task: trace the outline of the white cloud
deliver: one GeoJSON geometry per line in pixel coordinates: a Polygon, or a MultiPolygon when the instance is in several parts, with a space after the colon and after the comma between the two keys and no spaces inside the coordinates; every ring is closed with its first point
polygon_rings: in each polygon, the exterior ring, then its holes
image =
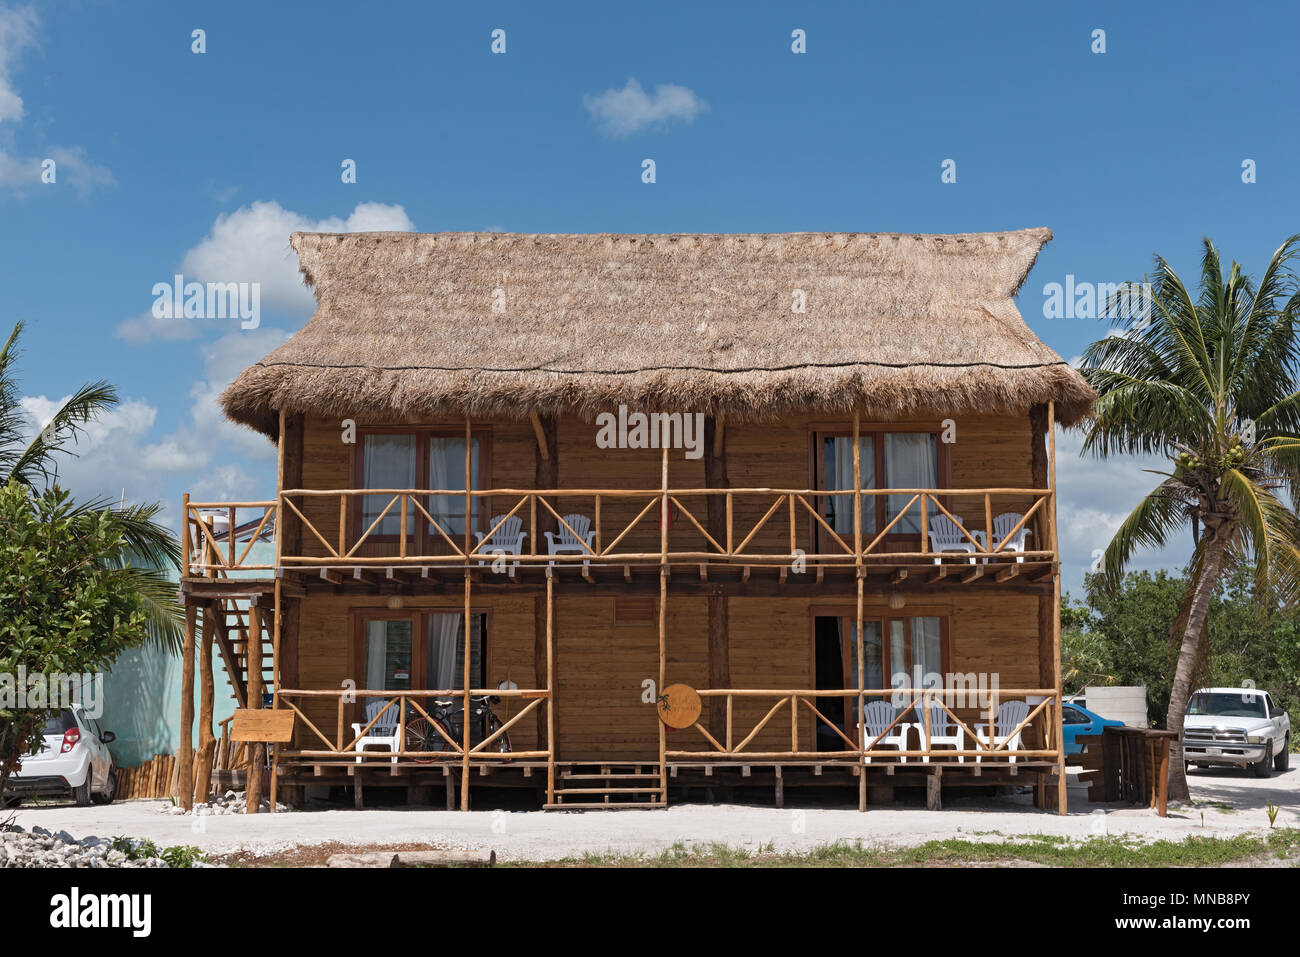
{"type": "Polygon", "coordinates": [[[36,42],[37,17],[33,6],[15,8],[0,7],[0,122],[22,119],[24,111],[23,102],[12,80],[14,64],[21,53],[36,42]]]}
{"type": "Polygon", "coordinates": [[[382,231],[409,231],[415,228],[402,206],[373,203],[360,203],[346,219],[335,217],[317,220],[287,209],[273,201],[256,201],[229,214],[218,216],[209,234],[182,257],[181,270],[187,281],[258,282],[261,286],[262,308],[283,310],[295,314],[309,314],[314,304],[313,297],[299,276],[297,258],[288,242],[290,233],[297,231],[340,232],[382,231]]]}
{"type": "Polygon", "coordinates": [[[630,77],[623,89],[609,89],[598,95],[586,95],[583,104],[604,134],[617,138],[624,138],[654,127],[663,127],[675,119],[689,124],[698,116],[709,109],[708,104],[688,88],[674,84],[659,84],[652,95],[647,94],[635,78],[630,77]]]}
{"type": "MultiPolygon", "coordinates": [[[[84,499],[107,498],[116,501],[123,497],[129,502],[147,502],[162,501],[167,505],[164,487],[167,480],[206,467],[210,451],[177,435],[155,442],[149,440],[159,411],[153,406],[140,400],[128,400],[84,427],[84,433],[70,447],[75,455],[56,455],[58,484],[84,499]]],[[[21,398],[20,407],[26,413],[30,435],[42,428],[69,397],[54,399],[41,395],[21,398]]]]}
{"type": "Polygon", "coordinates": [[[256,460],[273,460],[277,449],[262,435],[228,420],[218,402],[219,395],[244,370],[286,341],[290,334],[271,326],[245,332],[233,332],[200,349],[204,364],[204,377],[191,388],[191,419],[196,435],[208,443],[218,440],[231,446],[241,454],[256,460]]]}
{"type": "MultiPolygon", "coordinates": [[[[1083,435],[1076,431],[1057,430],[1058,533],[1063,569],[1063,586],[1069,590],[1081,587],[1084,573],[1092,569],[1095,550],[1104,550],[1121,523],[1145,495],[1157,486],[1163,478],[1143,469],[1167,469],[1168,461],[1155,456],[1113,456],[1107,459],[1080,458],[1083,435]]],[[[1133,570],[1163,568],[1180,569],[1190,555],[1190,531],[1161,551],[1144,550],[1134,555],[1130,565],[1133,570]]]]}
{"type": "MultiPolygon", "coordinates": [[[[260,285],[260,308],[301,318],[311,314],[315,300],[299,275],[297,258],[289,244],[289,235],[295,231],[343,232],[410,231],[415,228],[402,206],[376,203],[359,203],[346,218],[336,217],[315,220],[270,201],[258,201],[217,218],[207,236],[182,256],[180,270],[186,282],[254,282],[260,285]]],[[[150,310],[120,322],[114,335],[135,346],[161,340],[197,339],[208,319],[156,319],[150,310]]],[[[156,278],[152,282],[173,283],[173,270],[156,278]]],[[[242,335],[236,341],[256,341],[242,335]]],[[[245,366],[261,356],[253,356],[245,366]]]]}
{"type": "MultiPolygon", "coordinates": [[[[5,137],[6,146],[0,147],[0,185],[21,194],[32,188],[56,188],[61,185],[71,186],[79,195],[85,195],[95,188],[116,185],[115,180],[107,168],[92,161],[81,146],[57,146],[46,148],[42,155],[26,156],[13,151],[13,138],[10,134],[5,137]],[[42,182],[42,162],[53,159],[55,179],[52,184],[42,182]]],[[[0,6],[0,123],[19,123],[25,115],[24,103],[13,80],[17,61],[23,52],[37,43],[38,16],[32,6],[10,8],[0,6]]]]}
{"type": "Polygon", "coordinates": [[[132,345],[145,345],[155,341],[178,341],[194,339],[200,335],[202,320],[170,319],[157,319],[150,310],[122,321],[115,329],[115,335],[132,345]]]}

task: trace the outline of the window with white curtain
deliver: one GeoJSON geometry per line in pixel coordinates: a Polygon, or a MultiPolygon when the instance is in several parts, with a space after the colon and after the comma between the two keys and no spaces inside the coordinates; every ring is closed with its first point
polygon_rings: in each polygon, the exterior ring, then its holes
{"type": "MultiPolygon", "coordinates": [[[[826,437],[823,443],[825,489],[831,491],[854,489],[852,437],[826,437]]],[[[853,534],[853,496],[826,496],[825,515],[829,525],[842,536],[853,534]]],[[[875,441],[873,436],[859,436],[859,465],[862,489],[875,488],[875,441]]],[[[876,512],[872,496],[862,496],[862,528],[864,532],[876,532],[876,512]]]]}
{"type": "Polygon", "coordinates": [[[365,688],[369,690],[399,691],[410,690],[413,665],[412,621],[408,619],[372,619],[364,622],[365,650],[365,688]]]}
{"type": "MultiPolygon", "coordinates": [[[[417,448],[415,436],[410,434],[367,434],[362,437],[362,488],[411,489],[416,487],[417,448]]],[[[393,500],[391,495],[361,496],[361,532],[365,531],[393,500]]],[[[371,535],[399,535],[401,521],[400,502],[390,508],[371,535]]],[[[408,536],[414,532],[414,517],[408,514],[408,536]]]]}
{"type": "MultiPolygon", "coordinates": [[[[362,433],[360,444],[360,487],[368,489],[428,489],[462,493],[430,496],[420,503],[446,535],[459,543],[465,534],[465,440],[463,436],[441,436],[427,432],[399,433],[362,433]]],[[[359,535],[371,526],[393,499],[392,495],[361,495],[360,513],[354,534],[359,535]]],[[[390,507],[370,536],[398,536],[400,529],[401,501],[390,507]]],[[[482,441],[472,437],[470,445],[470,490],[481,489],[482,441]]],[[[480,500],[474,497],[470,503],[470,531],[480,529],[480,500]]],[[[446,541],[430,523],[426,531],[432,548],[437,551],[446,541]]],[[[417,508],[408,506],[407,534],[414,537],[417,527],[417,508]]]]}
{"type": "MultiPolygon", "coordinates": [[[[427,631],[427,643],[426,688],[438,690],[464,690],[464,617],[462,613],[429,613],[427,631]]],[[[470,658],[471,686],[478,687],[483,680],[482,661],[484,618],[483,614],[471,614],[470,658]]]]}
{"type": "MultiPolygon", "coordinates": [[[[463,492],[465,488],[465,441],[463,437],[433,437],[428,439],[428,458],[429,490],[459,490],[463,492]]],[[[465,535],[465,499],[463,495],[430,495],[428,506],[430,516],[454,539],[465,535]]],[[[479,489],[479,441],[472,438],[470,450],[470,489],[479,489]]],[[[479,498],[472,498],[470,504],[471,530],[478,526],[479,498]]],[[[431,527],[430,532],[437,536],[437,531],[431,527]]]]}
{"type": "MultiPolygon", "coordinates": [[[[928,489],[937,488],[937,453],[936,436],[931,433],[911,433],[892,432],[884,434],[885,488],[907,488],[928,489]]],[[[913,505],[894,527],[894,532],[916,534],[921,530],[919,508],[913,505]]],[[[891,495],[886,497],[886,524],[904,508],[912,497],[907,495],[891,495]]]]}
{"type": "MultiPolygon", "coordinates": [[[[939,488],[938,446],[936,433],[880,432],[859,435],[859,457],[862,488],[939,488]],[[877,479],[883,468],[883,483],[877,479]]],[[[851,436],[821,435],[821,488],[831,492],[853,489],[853,448],[851,436]]],[[[883,527],[905,508],[911,495],[893,495],[885,497],[862,495],[862,531],[873,534],[883,527]]],[[[842,537],[853,533],[853,496],[823,496],[822,514],[832,529],[842,537]]],[[[918,534],[921,529],[919,506],[913,505],[891,530],[891,534],[918,534]]]]}

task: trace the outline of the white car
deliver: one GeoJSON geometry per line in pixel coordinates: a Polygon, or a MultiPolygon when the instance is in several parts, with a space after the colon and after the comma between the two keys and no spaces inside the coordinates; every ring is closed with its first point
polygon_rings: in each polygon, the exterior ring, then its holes
{"type": "Polygon", "coordinates": [[[6,783],[3,798],[3,806],[15,806],[28,796],[69,796],[80,806],[112,803],[116,793],[116,768],[107,745],[116,737],[110,732],[102,732],[97,722],[79,705],[52,713],[44,729],[44,745],[40,752],[22,758],[19,770],[12,773],[6,783]]]}
{"type": "Polygon", "coordinates": [[[1268,777],[1274,770],[1285,771],[1289,768],[1290,724],[1288,712],[1275,706],[1270,694],[1251,688],[1208,688],[1198,690],[1190,697],[1183,727],[1184,760],[1195,766],[1226,765],[1252,768],[1257,777],[1268,777]]]}

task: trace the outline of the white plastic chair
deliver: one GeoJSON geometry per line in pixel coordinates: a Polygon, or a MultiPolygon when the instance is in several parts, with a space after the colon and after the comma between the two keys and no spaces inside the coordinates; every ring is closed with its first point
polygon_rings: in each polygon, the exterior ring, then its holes
{"type": "MultiPolygon", "coordinates": [[[[870,745],[891,724],[898,715],[896,709],[884,700],[872,700],[863,707],[864,745],[870,745]]],[[[888,734],[876,743],[875,747],[890,746],[902,751],[907,749],[907,731],[910,726],[909,722],[899,722],[888,734]]],[[[870,764],[872,760],[871,756],[865,756],[864,764],[870,764]]],[[[899,761],[906,763],[908,757],[902,756],[899,761]]]]}
{"type": "MultiPolygon", "coordinates": [[[[930,748],[936,745],[951,745],[958,751],[964,750],[965,735],[961,725],[954,722],[935,697],[927,697],[917,704],[916,709],[919,720],[917,726],[923,749],[927,741],[926,730],[928,724],[929,732],[928,740],[930,748]]],[[[922,757],[923,763],[930,763],[930,754],[922,757]]],[[[965,757],[957,754],[958,763],[964,763],[965,757]]]]}
{"type": "MultiPolygon", "coordinates": [[[[561,525],[557,533],[545,532],[549,555],[570,554],[591,555],[594,532],[590,530],[591,519],[584,515],[575,513],[563,516],[563,520],[573,531],[561,525]]],[[[584,566],[591,564],[589,559],[583,562],[584,566]]]]}
{"type": "MultiPolygon", "coordinates": [[[[1010,733],[1025,720],[1029,712],[1029,705],[1023,701],[1007,701],[1000,705],[996,715],[993,742],[993,748],[1000,749],[1006,744],[1006,751],[1013,752],[1022,748],[1023,729],[1010,733]]],[[[975,724],[978,747],[983,750],[988,750],[988,725],[984,723],[975,724]]],[[[1014,764],[1016,760],[1015,754],[1010,754],[1009,763],[1014,764]]],[[[976,755],[976,764],[981,763],[981,755],[976,755]]]]}
{"type": "MultiPolygon", "coordinates": [[[[527,533],[523,531],[522,520],[519,516],[511,516],[503,521],[503,516],[494,516],[490,521],[488,533],[475,531],[479,554],[493,556],[498,552],[508,555],[522,555],[523,540],[527,537],[527,533]]],[[[491,563],[493,559],[485,558],[477,562],[481,566],[491,563]]],[[[512,568],[517,569],[520,562],[514,561],[512,568]]]]}
{"type": "MultiPolygon", "coordinates": [[[[356,763],[362,763],[362,752],[367,747],[385,748],[395,754],[399,749],[399,723],[401,706],[399,701],[395,703],[370,727],[368,733],[356,742],[356,763]]],[[[367,702],[364,709],[366,718],[364,723],[352,723],[354,737],[360,735],[362,731],[388,703],[388,699],[374,699],[367,702]]],[[[398,760],[395,755],[391,760],[395,764],[398,760]]]]}
{"type": "MultiPolygon", "coordinates": [[[[1023,528],[1013,536],[1008,538],[1012,530],[1023,517],[1021,513],[1008,512],[1000,514],[994,518],[994,549],[998,548],[1004,540],[1008,541],[1006,547],[1002,549],[1002,553],[1016,552],[1023,553],[1026,549],[1026,539],[1032,534],[1027,527],[1023,528]]],[[[1021,553],[1016,559],[1018,563],[1024,563],[1024,557],[1021,553]]]]}
{"type": "MultiPolygon", "coordinates": [[[[969,564],[976,564],[976,545],[962,533],[956,522],[942,514],[931,517],[929,534],[931,551],[936,554],[934,564],[941,565],[940,552],[962,552],[970,555],[969,564]]],[[[971,536],[982,548],[986,547],[986,537],[983,531],[971,530],[971,536]]],[[[965,520],[960,516],[954,516],[965,528],[965,520]]]]}

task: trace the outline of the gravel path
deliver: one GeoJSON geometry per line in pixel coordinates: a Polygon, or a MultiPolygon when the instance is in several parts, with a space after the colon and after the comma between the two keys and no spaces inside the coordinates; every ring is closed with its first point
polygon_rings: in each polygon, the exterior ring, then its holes
{"type": "Polygon", "coordinates": [[[281,814],[192,816],[165,813],[170,804],[147,800],[81,808],[66,805],[18,808],[15,822],[29,829],[39,825],[51,831],[65,830],[79,837],[126,835],[153,840],[159,847],[187,843],[218,854],[243,850],[265,855],[284,848],[328,842],[357,845],[416,843],[466,849],[495,849],[501,859],[538,860],[606,852],[652,854],[682,842],[755,848],[772,844],[779,850],[805,849],[842,839],[905,846],[936,839],[998,840],[1015,835],[1046,834],[1083,838],[1102,833],[1152,840],[1259,833],[1268,829],[1266,802],[1280,805],[1277,826],[1300,827],[1300,767],[1264,780],[1228,770],[1192,772],[1193,807],[1172,808],[1163,820],[1147,809],[1078,807],[1066,816],[1036,811],[1022,800],[950,802],[941,812],[894,805],[873,808],[864,814],[848,809],[784,809],[729,805],[678,805],[662,810],[575,813],[483,811],[465,813],[423,809],[309,810],[281,814]]]}

